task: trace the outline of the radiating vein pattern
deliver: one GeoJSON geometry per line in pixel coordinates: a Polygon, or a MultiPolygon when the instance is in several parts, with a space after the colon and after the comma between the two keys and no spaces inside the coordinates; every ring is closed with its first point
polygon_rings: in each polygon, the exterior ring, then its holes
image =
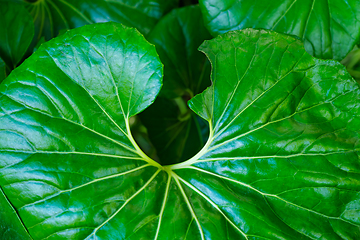
{"type": "MultiPolygon", "coordinates": [[[[198,157],[171,167],[181,180],[200,201],[205,201],[214,207],[218,215],[222,216],[243,233],[242,237],[252,239],[259,237],[267,239],[355,239],[360,236],[360,170],[359,166],[360,146],[360,117],[359,87],[340,64],[330,61],[314,59],[303,50],[299,51],[302,43],[289,37],[264,30],[259,31],[245,30],[240,33],[232,32],[225,34],[203,44],[200,49],[207,55],[212,63],[212,87],[190,101],[190,107],[201,116],[211,122],[213,136],[198,157]]],[[[202,211],[195,207],[194,212],[202,211]]]]}
{"type": "Polygon", "coordinates": [[[76,239],[95,238],[102,235],[106,236],[115,229],[125,235],[130,234],[117,227],[117,222],[129,217],[129,213],[135,206],[140,207],[131,220],[136,221],[146,215],[148,221],[135,225],[128,225],[134,227],[130,232],[135,232],[134,237],[140,236],[158,222],[159,214],[156,203],[157,199],[149,196],[158,191],[165,191],[166,174],[158,169],[159,165],[150,159],[145,159],[131,137],[128,121],[130,117],[141,111],[153,102],[161,86],[162,67],[154,48],[137,31],[119,24],[110,23],[80,28],[48,42],[10,76],[0,88],[0,185],[18,213],[33,239],[76,239]],[[139,201],[146,205],[138,205],[139,201]]]}
{"type": "Polygon", "coordinates": [[[129,117],[141,112],[153,102],[161,87],[162,67],[154,48],[138,32],[114,23],[81,27],[46,43],[0,85],[0,204],[5,204],[19,226],[34,239],[77,239],[100,240],[115,239],[194,240],[235,239],[243,240],[360,239],[360,88],[340,64],[334,61],[318,60],[306,53],[300,42],[291,37],[266,30],[248,30],[231,32],[204,43],[200,48],[212,62],[212,86],[190,100],[189,105],[197,114],[209,122],[210,130],[209,139],[202,150],[188,161],[163,167],[145,155],[135,143],[130,130],[129,117]]]}

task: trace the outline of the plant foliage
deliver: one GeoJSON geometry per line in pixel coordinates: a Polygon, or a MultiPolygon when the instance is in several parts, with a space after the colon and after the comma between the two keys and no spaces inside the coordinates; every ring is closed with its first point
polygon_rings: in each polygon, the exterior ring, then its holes
{"type": "Polygon", "coordinates": [[[311,54],[320,58],[342,60],[346,55],[360,40],[360,2],[356,0],[329,0],[325,1],[305,0],[301,1],[293,0],[285,0],[265,2],[266,1],[240,0],[201,0],[200,5],[202,8],[206,24],[214,35],[220,34],[230,30],[243,29],[248,27],[268,29],[297,36],[304,41],[305,49],[311,54]]]}
{"type": "Polygon", "coordinates": [[[76,1],[67,0],[1,1],[0,8],[0,80],[4,79],[0,85],[0,239],[8,240],[69,239],[176,239],[200,240],[229,239],[234,240],[293,239],[360,240],[360,86],[349,74],[356,76],[358,58],[356,49],[343,60],[349,72],[339,62],[359,40],[359,14],[356,1],[301,2],[285,1],[266,3],[259,1],[202,0],[199,4],[170,10],[177,5],[190,5],[196,1],[161,1],[104,0],[76,1]],[[336,60],[319,59],[312,56],[331,58],[336,60]],[[348,11],[335,11],[335,6],[348,11]],[[217,37],[212,39],[208,30],[217,37]]]}
{"type": "Polygon", "coordinates": [[[1,168],[0,183],[4,192],[21,219],[31,237],[37,239],[98,239],[121,238],[198,239],[220,239],[226,236],[231,239],[278,238],[293,239],[341,236],[353,239],[360,235],[359,228],[360,222],[353,208],[359,201],[359,144],[360,104],[356,97],[360,92],[359,87],[338,62],[314,59],[303,50],[300,42],[291,37],[267,31],[249,30],[228,33],[204,43],[201,47],[213,64],[212,86],[190,100],[190,109],[209,122],[210,135],[205,147],[189,160],[174,165],[162,166],[145,155],[133,139],[129,125],[129,118],[142,111],[151,104],[160,90],[162,73],[162,67],[154,48],[136,31],[113,23],[82,27],[71,31],[45,44],[9,76],[1,86],[1,168]]]}

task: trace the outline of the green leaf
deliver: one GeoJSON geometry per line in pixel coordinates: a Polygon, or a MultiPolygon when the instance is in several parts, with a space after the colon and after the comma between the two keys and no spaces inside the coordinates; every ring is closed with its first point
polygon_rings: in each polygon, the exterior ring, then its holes
{"type": "Polygon", "coordinates": [[[304,0],[300,1],[294,0],[268,1],[238,0],[201,0],[200,5],[204,14],[205,24],[213,35],[217,35],[232,30],[248,28],[259,28],[273,30],[279,32],[298,36],[304,42],[306,51],[312,55],[320,58],[342,60],[352,49],[359,42],[360,34],[360,2],[357,0],[330,0],[326,1],[304,0]]]}
{"type": "Polygon", "coordinates": [[[36,28],[36,38],[39,39],[43,36],[48,40],[58,35],[60,29],[71,29],[89,24],[95,23],[112,21],[122,23],[128,26],[137,28],[142,34],[146,35],[155,25],[161,17],[173,8],[177,6],[178,0],[145,0],[141,1],[135,0],[40,0],[30,1],[22,0],[26,5],[34,20],[36,28]]]}
{"type": "MultiPolygon", "coordinates": [[[[113,23],[108,23],[78,28],[44,44],[0,85],[0,127],[0,146],[1,186],[20,216],[32,237],[38,240],[46,237],[60,239],[81,239],[93,233],[109,235],[108,231],[103,229],[98,231],[90,226],[101,227],[114,217],[118,207],[127,202],[130,196],[135,195],[157,170],[158,164],[145,156],[134,144],[129,128],[129,118],[141,111],[153,102],[161,87],[162,66],[153,46],[146,42],[138,31],[113,23]],[[34,165],[34,169],[26,168],[27,164],[34,165]],[[92,200],[83,197],[92,195],[92,200]],[[64,210],[71,205],[75,208],[64,210]]],[[[155,181],[163,177],[165,173],[161,173],[155,181]]],[[[132,232],[131,225],[127,231],[132,232]]]]}
{"type": "Polygon", "coordinates": [[[357,48],[359,47],[355,47],[341,62],[344,66],[345,65],[347,70],[353,78],[359,82],[360,82],[360,49],[357,48]]]}
{"type": "Polygon", "coordinates": [[[41,37],[43,38],[40,38],[33,50],[35,52],[41,45],[42,44],[46,42],[45,37],[41,37]]]}
{"type": "Polygon", "coordinates": [[[196,94],[201,92],[210,85],[208,78],[210,75],[210,65],[207,59],[202,53],[197,50],[202,42],[211,38],[210,34],[206,29],[203,23],[203,18],[199,6],[189,6],[184,8],[175,9],[162,18],[147,38],[149,42],[153,43],[156,47],[157,51],[164,66],[164,84],[160,96],[168,98],[176,98],[190,93],[191,97],[196,94]]]}
{"type": "Polygon", "coordinates": [[[140,115],[142,121],[148,130],[149,137],[157,150],[158,156],[162,164],[173,164],[188,159],[197,153],[206,142],[208,134],[208,126],[203,120],[199,118],[187,107],[186,103],[192,96],[201,92],[211,84],[209,79],[210,75],[210,64],[205,55],[198,51],[197,49],[204,40],[212,38],[210,34],[205,28],[199,6],[190,6],[173,10],[169,14],[162,18],[147,38],[151,43],[155,44],[161,60],[164,65],[164,85],[160,93],[161,98],[158,98],[152,106],[151,106],[140,115]],[[164,98],[175,98],[172,101],[164,98]]]}
{"type": "Polygon", "coordinates": [[[161,66],[154,49],[135,31],[114,23],[106,23],[75,29],[45,44],[9,76],[0,86],[0,185],[26,227],[33,239],[248,239],[358,239],[360,235],[360,166],[359,159],[360,115],[359,86],[338,62],[314,59],[303,50],[301,42],[288,36],[268,31],[250,30],[231,32],[203,44],[201,48],[207,54],[213,65],[212,86],[190,101],[191,108],[210,123],[210,136],[204,148],[188,161],[163,167],[144,155],[133,140],[129,128],[129,118],[150,105],[161,88],[161,66]]]}
{"type": "Polygon", "coordinates": [[[181,98],[176,99],[176,101],[167,99],[159,96],[154,103],[147,109],[139,115],[143,123],[146,127],[148,131],[148,135],[152,143],[157,151],[157,155],[162,165],[174,164],[189,159],[199,151],[204,145],[209,134],[207,122],[200,118],[188,108],[187,108],[183,99],[181,98]],[[181,113],[179,110],[178,100],[186,107],[185,113],[181,113]]]}
{"type": "Polygon", "coordinates": [[[10,69],[14,69],[18,64],[24,55],[28,48],[31,42],[34,35],[34,25],[32,19],[30,15],[27,11],[22,5],[10,2],[0,1],[0,56],[10,69]]]}
{"type": "Polygon", "coordinates": [[[0,83],[6,78],[7,74],[6,69],[7,71],[7,67],[2,59],[0,57],[0,83]]]}
{"type": "MultiPolygon", "coordinates": [[[[359,86],[338,62],[314,59],[302,49],[302,43],[290,37],[269,31],[248,29],[241,32],[230,32],[202,45],[201,50],[206,53],[213,65],[212,80],[214,84],[203,93],[194,97],[190,102],[191,109],[210,122],[210,137],[204,149],[196,157],[174,167],[180,179],[192,194],[191,200],[206,204],[223,215],[223,220],[231,231],[237,231],[238,236],[230,239],[356,239],[360,237],[360,115],[359,86]]],[[[204,211],[199,205],[197,214],[201,215],[204,211]]],[[[204,229],[209,229],[211,224],[204,225],[204,229]]],[[[210,239],[220,239],[214,235],[210,239]]]]}
{"type": "Polygon", "coordinates": [[[0,210],[1,208],[0,215],[0,238],[3,240],[30,240],[31,238],[29,234],[27,233],[26,229],[23,225],[16,212],[13,208],[0,188],[0,210]]]}

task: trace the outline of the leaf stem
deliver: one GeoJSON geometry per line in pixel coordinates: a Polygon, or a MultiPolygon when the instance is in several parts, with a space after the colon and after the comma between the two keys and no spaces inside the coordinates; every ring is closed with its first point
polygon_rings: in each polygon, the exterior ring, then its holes
{"type": "Polygon", "coordinates": [[[190,110],[182,97],[178,97],[172,100],[175,102],[179,109],[180,113],[178,117],[178,120],[181,122],[188,120],[191,116],[191,114],[190,110]]]}
{"type": "Polygon", "coordinates": [[[133,137],[130,129],[129,118],[125,119],[125,120],[127,132],[127,135],[132,144],[135,149],[137,154],[145,161],[149,163],[149,164],[162,170],[164,170],[162,166],[157,162],[146,155],[141,149],[136,142],[133,137]]]}
{"type": "Polygon", "coordinates": [[[176,164],[165,166],[164,169],[167,169],[172,170],[184,168],[189,166],[193,164],[201,157],[205,154],[206,154],[211,144],[214,139],[214,131],[212,127],[212,122],[210,119],[209,123],[209,127],[210,131],[209,132],[209,137],[206,143],[202,149],[194,156],[188,160],[187,160],[184,162],[176,164]]]}

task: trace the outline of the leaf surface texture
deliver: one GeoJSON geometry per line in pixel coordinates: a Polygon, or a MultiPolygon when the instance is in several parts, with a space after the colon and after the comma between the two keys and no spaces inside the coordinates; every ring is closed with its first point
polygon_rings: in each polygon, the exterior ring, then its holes
{"type": "Polygon", "coordinates": [[[304,42],[306,51],[312,55],[320,58],[342,60],[352,49],[359,42],[360,34],[360,2],[356,0],[283,0],[276,1],[248,0],[200,0],[200,4],[205,20],[205,24],[213,35],[217,35],[232,30],[248,28],[256,28],[267,29],[296,36],[304,42]]]}
{"type": "Polygon", "coordinates": [[[0,85],[0,185],[33,239],[259,239],[356,239],[360,237],[360,198],[359,133],[360,117],[359,86],[338,62],[315,59],[305,52],[300,41],[288,36],[265,30],[249,30],[229,32],[203,44],[200,49],[205,52],[212,64],[212,86],[190,100],[190,108],[209,123],[210,132],[209,139],[201,151],[185,162],[167,166],[160,165],[143,154],[133,139],[129,127],[129,118],[142,111],[152,103],[161,89],[162,67],[154,48],[136,31],[115,23],[105,23],[78,28],[44,44],[0,85]]]}

